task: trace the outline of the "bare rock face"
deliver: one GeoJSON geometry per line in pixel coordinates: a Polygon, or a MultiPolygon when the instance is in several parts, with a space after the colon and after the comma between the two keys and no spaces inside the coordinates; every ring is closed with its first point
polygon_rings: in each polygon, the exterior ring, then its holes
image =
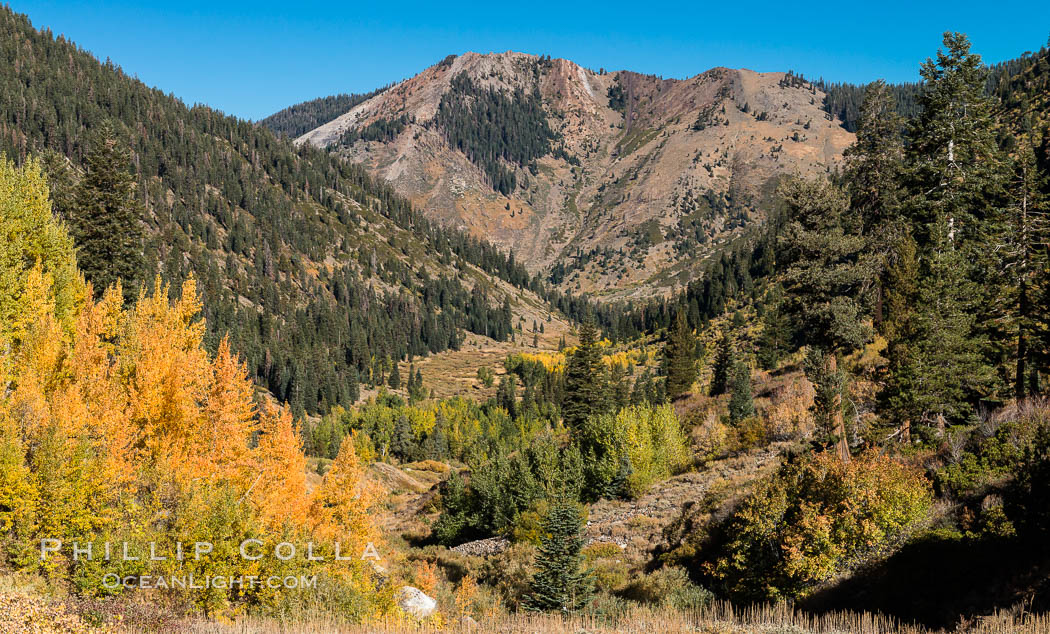
{"type": "Polygon", "coordinates": [[[430,597],[418,589],[410,586],[405,586],[398,592],[397,599],[397,604],[404,612],[416,618],[421,619],[427,618],[434,612],[437,606],[436,600],[430,597]]]}
{"type": "MultiPolygon", "coordinates": [[[[465,229],[510,251],[534,272],[547,274],[565,290],[595,292],[611,298],[638,298],[669,293],[696,277],[706,259],[768,212],[778,178],[785,174],[819,175],[835,168],[854,137],[822,110],[823,92],[792,74],[716,68],[680,81],[626,72],[596,72],[567,61],[509,52],[484,55],[470,53],[450,58],[398,84],[301,137],[298,141],[328,147],[383,178],[432,218],[465,229]],[[467,148],[452,144],[435,118],[445,97],[463,86],[465,76],[475,92],[493,89],[518,102],[540,98],[542,116],[516,120],[506,134],[529,139],[529,127],[546,126],[556,134],[549,151],[526,166],[499,159],[515,176],[516,186],[501,194],[467,148]],[[340,140],[345,131],[386,128],[393,121],[408,122],[391,134],[340,140]]],[[[457,108],[469,108],[476,96],[460,94],[457,108]]]]}

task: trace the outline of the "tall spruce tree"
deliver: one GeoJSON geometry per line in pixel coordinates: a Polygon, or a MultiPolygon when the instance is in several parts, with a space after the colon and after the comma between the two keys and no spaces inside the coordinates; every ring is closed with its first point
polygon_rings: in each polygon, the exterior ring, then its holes
{"type": "Polygon", "coordinates": [[[903,122],[897,111],[892,93],[883,80],[878,80],[867,87],[859,116],[856,142],[845,150],[845,180],[850,199],[850,210],[861,219],[861,231],[865,241],[864,260],[870,267],[865,270],[872,276],[864,282],[863,295],[871,298],[873,316],[877,326],[881,326],[884,316],[884,274],[895,252],[894,245],[906,229],[900,215],[902,200],[903,143],[902,138],[903,122]]]}
{"type": "Polygon", "coordinates": [[[723,334],[716,348],[713,364],[713,372],[709,392],[710,396],[718,396],[724,394],[728,391],[732,369],[735,367],[736,362],[733,337],[728,328],[723,334]]]}
{"type": "Polygon", "coordinates": [[[664,358],[666,366],[666,391],[668,398],[673,399],[689,392],[696,379],[697,373],[695,356],[696,348],[696,339],[687,322],[684,310],[679,310],[676,316],[674,328],[668,333],[668,339],[664,348],[664,358]]]}
{"type": "Polygon", "coordinates": [[[530,582],[530,591],[525,600],[526,609],[538,611],[556,611],[567,612],[576,611],[586,606],[593,599],[594,584],[592,575],[587,571],[580,570],[584,560],[581,552],[584,542],[582,534],[582,518],[576,502],[560,497],[555,499],[543,521],[541,543],[535,559],[536,571],[530,582]]]}
{"type": "Polygon", "coordinates": [[[1037,159],[1030,135],[1019,135],[1012,164],[1013,173],[1009,188],[1008,202],[992,220],[990,232],[991,253],[996,257],[992,271],[996,289],[996,306],[999,318],[993,322],[997,327],[994,338],[1000,359],[1013,359],[1013,365],[1002,364],[1003,383],[1012,385],[1013,396],[1019,400],[1035,392],[1039,380],[1032,380],[1032,373],[1041,370],[1037,367],[1040,356],[1033,348],[1034,334],[1048,327],[1048,315],[1038,306],[1035,295],[1048,268],[1047,245],[1050,241],[1050,225],[1047,218],[1047,199],[1044,192],[1050,184],[1037,159]]]}
{"type": "MultiPolygon", "coordinates": [[[[1039,283],[1036,289],[1031,290],[1030,295],[1042,318],[1035,322],[1036,328],[1033,334],[1033,345],[1029,349],[1030,358],[1036,366],[1028,370],[1028,394],[1037,394],[1046,392],[1042,381],[1050,374],[1050,316],[1050,264],[1046,264],[1037,276],[1039,283]]],[[[1042,129],[1041,142],[1037,146],[1035,167],[1038,171],[1040,187],[1038,193],[1041,199],[1044,219],[1050,214],[1050,124],[1042,129]]]]}
{"type": "Polygon", "coordinates": [[[936,225],[946,224],[949,241],[966,247],[968,256],[971,247],[978,248],[983,234],[982,224],[1002,201],[1004,178],[1002,157],[996,142],[991,100],[985,94],[986,70],[979,55],[970,53],[970,43],[964,34],[948,32],[943,37],[944,49],[938,50],[936,59],[928,59],[920,65],[920,73],[925,83],[919,97],[920,115],[912,121],[908,133],[906,176],[910,194],[906,206],[915,226],[920,248],[935,239],[936,225]]]}
{"type": "Polygon", "coordinates": [[[602,413],[606,408],[606,372],[598,342],[598,331],[592,319],[587,319],[580,327],[580,343],[569,359],[565,375],[565,392],[562,404],[562,412],[565,425],[570,429],[578,427],[590,417],[602,413]]]}
{"type": "Polygon", "coordinates": [[[751,371],[746,362],[738,362],[733,370],[731,384],[731,396],[728,409],[730,422],[735,424],[754,415],[755,411],[751,381],[751,371]]]}
{"type": "Polygon", "coordinates": [[[956,33],[945,33],[943,50],[922,64],[920,72],[925,82],[920,98],[921,114],[910,125],[904,176],[908,190],[904,206],[916,244],[916,264],[902,263],[898,278],[909,287],[906,292],[892,291],[900,299],[888,347],[889,370],[882,397],[899,428],[899,438],[909,440],[916,424],[942,429],[948,420],[964,418],[980,395],[987,391],[992,373],[986,356],[994,352],[987,343],[1001,316],[994,304],[993,256],[986,243],[1003,199],[1002,156],[995,141],[990,102],[984,94],[985,71],[979,56],[970,53],[966,36],[956,33]]]}
{"type": "Polygon", "coordinates": [[[763,369],[772,370],[776,368],[782,357],[788,350],[790,341],[792,337],[789,320],[784,310],[784,295],[782,287],[775,282],[767,291],[763,299],[761,320],[762,328],[758,341],[757,359],[763,369]]]}
{"type": "Polygon", "coordinates": [[[890,342],[888,376],[884,390],[884,400],[900,426],[902,439],[908,440],[915,425],[922,424],[940,429],[947,421],[963,419],[971,410],[971,406],[988,387],[991,372],[981,355],[983,337],[974,329],[976,317],[966,305],[978,291],[966,274],[967,264],[960,249],[949,239],[950,229],[945,221],[933,226],[929,251],[919,264],[919,280],[915,287],[912,309],[898,319],[895,328],[896,339],[890,342]]]}
{"type": "Polygon", "coordinates": [[[77,189],[74,203],[69,213],[70,229],[78,248],[78,263],[86,278],[93,283],[96,293],[100,293],[118,280],[122,280],[126,298],[131,299],[136,293],[143,270],[143,209],[136,197],[136,182],[130,171],[131,162],[129,152],[116,137],[112,127],[107,124],[100,127],[93,137],[90,150],[86,158],[86,169],[77,189]]]}

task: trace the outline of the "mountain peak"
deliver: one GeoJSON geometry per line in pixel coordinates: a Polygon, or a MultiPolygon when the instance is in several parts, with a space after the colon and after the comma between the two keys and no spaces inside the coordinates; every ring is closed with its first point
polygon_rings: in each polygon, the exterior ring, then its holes
{"type": "Polygon", "coordinates": [[[702,262],[725,243],[765,216],[777,178],[784,173],[818,173],[833,169],[853,137],[822,110],[823,92],[791,73],[715,67],[686,79],[669,79],[628,71],[590,71],[568,60],[508,51],[450,56],[300,137],[298,141],[329,148],[387,180],[429,216],[487,238],[570,290],[586,290],[614,297],[639,297],[670,292],[699,275],[702,262]]]}

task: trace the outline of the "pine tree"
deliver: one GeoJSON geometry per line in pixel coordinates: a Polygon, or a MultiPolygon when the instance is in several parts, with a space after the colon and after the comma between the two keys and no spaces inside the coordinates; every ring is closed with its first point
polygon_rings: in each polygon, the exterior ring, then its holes
{"type": "Polygon", "coordinates": [[[757,358],[763,369],[772,370],[776,368],[782,357],[787,351],[792,337],[789,322],[783,306],[783,290],[779,284],[773,284],[764,297],[762,306],[763,310],[761,319],[762,329],[758,339],[758,345],[757,358]]]}
{"type": "Polygon", "coordinates": [[[982,231],[981,226],[1003,194],[1002,158],[996,142],[991,100],[985,95],[986,70],[979,55],[970,53],[970,43],[964,34],[948,32],[943,35],[944,50],[938,50],[936,60],[929,59],[921,64],[920,73],[925,83],[919,98],[921,113],[910,125],[906,172],[906,178],[911,194],[906,206],[917,231],[916,237],[922,251],[932,239],[935,227],[943,223],[948,229],[947,239],[961,245],[977,247],[982,231]]]}
{"type": "Polygon", "coordinates": [[[581,570],[583,559],[581,552],[584,542],[582,535],[582,520],[578,506],[573,502],[561,497],[553,502],[543,522],[541,543],[535,559],[536,571],[530,582],[530,591],[525,600],[525,607],[530,610],[572,612],[583,608],[592,600],[594,589],[592,574],[581,570]]]}
{"type": "Polygon", "coordinates": [[[949,240],[950,228],[943,222],[933,229],[931,239],[934,245],[919,266],[920,276],[911,310],[897,320],[895,341],[891,341],[889,374],[883,395],[888,407],[901,425],[902,435],[908,435],[913,425],[921,423],[943,425],[945,420],[961,420],[971,411],[971,405],[989,385],[990,371],[980,353],[984,340],[974,329],[976,317],[967,305],[978,292],[966,275],[967,263],[960,250],[949,240]]]}
{"type": "Polygon", "coordinates": [[[668,334],[668,338],[664,348],[664,359],[666,366],[666,389],[668,397],[673,400],[689,392],[697,376],[696,362],[694,356],[696,349],[696,342],[693,334],[687,323],[684,309],[677,312],[674,328],[668,334]]]}
{"type": "Polygon", "coordinates": [[[580,344],[569,359],[565,374],[565,393],[562,404],[562,412],[565,425],[571,429],[579,427],[589,417],[602,413],[606,408],[606,374],[601,352],[597,342],[598,332],[592,320],[588,319],[580,327],[580,344]]]}
{"type": "Polygon", "coordinates": [[[813,385],[815,393],[812,409],[817,430],[817,440],[827,445],[835,445],[844,459],[848,459],[849,455],[843,409],[843,396],[846,385],[846,376],[837,366],[837,360],[834,354],[813,346],[808,349],[803,365],[806,377],[813,385]]]}
{"type": "Polygon", "coordinates": [[[740,362],[735,365],[732,376],[732,388],[729,406],[729,414],[730,422],[735,424],[754,415],[755,411],[751,381],[751,374],[750,369],[746,363],[740,362]]]}
{"type": "MultiPolygon", "coordinates": [[[[807,364],[806,373],[811,382],[818,386],[823,377],[838,376],[837,354],[858,349],[872,335],[866,321],[864,292],[873,276],[871,258],[866,256],[866,243],[860,219],[850,213],[847,197],[841,189],[824,180],[806,181],[795,177],[778,188],[787,205],[789,221],[781,241],[786,268],[780,278],[785,290],[787,308],[798,343],[806,345],[824,361],[823,367],[807,364]]],[[[837,452],[844,462],[850,459],[841,401],[843,389],[830,392],[831,401],[824,408],[830,418],[827,425],[836,430],[831,436],[837,439],[837,452]]]]}
{"type": "Polygon", "coordinates": [[[69,215],[71,231],[78,248],[78,263],[86,278],[93,283],[96,293],[100,293],[118,280],[122,280],[126,298],[130,299],[136,295],[144,264],[143,243],[142,208],[136,197],[136,183],[131,173],[129,152],[116,137],[112,127],[104,124],[93,137],[91,149],[86,158],[86,171],[77,189],[75,203],[69,215]]]}
{"type": "Polygon", "coordinates": [[[787,207],[788,222],[781,239],[783,272],[780,279],[785,291],[785,308],[791,319],[793,331],[802,345],[814,345],[829,351],[848,352],[859,347],[868,339],[870,332],[865,323],[865,312],[861,298],[867,281],[871,279],[870,263],[863,256],[865,244],[860,221],[850,213],[847,198],[843,191],[825,180],[808,181],[796,177],[786,181],[778,190],[787,207]]]}
{"type": "Polygon", "coordinates": [[[904,165],[901,133],[903,124],[891,91],[881,79],[867,86],[858,122],[856,142],[845,150],[845,180],[850,197],[850,208],[861,220],[861,231],[865,239],[865,259],[870,265],[871,278],[865,285],[872,288],[873,310],[876,326],[882,323],[884,297],[882,276],[894,252],[894,245],[904,229],[900,214],[903,196],[901,178],[904,165]]]}
{"type": "Polygon", "coordinates": [[[718,396],[727,392],[729,388],[731,371],[736,364],[733,338],[727,329],[723,334],[716,349],[713,364],[713,373],[709,392],[711,396],[718,396]]]}
{"type": "Polygon", "coordinates": [[[499,406],[504,408],[512,419],[516,418],[518,413],[516,389],[517,391],[516,377],[512,374],[507,374],[502,377],[499,384],[497,392],[497,402],[499,406]]]}
{"type": "Polygon", "coordinates": [[[1009,200],[990,225],[990,251],[994,254],[993,281],[995,285],[996,311],[994,338],[1000,359],[1014,359],[1013,367],[1003,364],[1004,383],[1013,383],[1013,397],[1022,399],[1033,393],[1030,379],[1033,363],[1039,356],[1033,348],[1034,334],[1047,327],[1047,315],[1039,310],[1034,294],[1047,270],[1048,262],[1046,246],[1050,240],[1050,224],[1047,217],[1047,204],[1044,192],[1050,184],[1047,174],[1043,173],[1037,161],[1031,138],[1026,135],[1021,135],[1013,162],[1013,177],[1009,187],[1009,200]]]}
{"type": "Polygon", "coordinates": [[[411,402],[418,402],[426,399],[428,393],[424,383],[422,374],[420,369],[417,368],[412,376],[412,377],[409,387],[409,397],[411,402]]]}
{"type": "MultiPolygon", "coordinates": [[[[946,32],[943,51],[920,67],[925,86],[920,99],[921,115],[911,124],[905,170],[908,195],[905,205],[916,247],[914,264],[903,261],[893,274],[906,286],[902,291],[886,289],[898,297],[888,348],[889,374],[881,396],[889,413],[899,425],[899,438],[909,441],[913,426],[922,423],[942,429],[946,421],[965,417],[981,393],[986,393],[992,370],[983,356],[989,334],[999,327],[991,274],[994,267],[987,239],[1003,199],[1002,157],[995,141],[990,102],[984,95],[985,70],[978,56],[970,53],[966,36],[946,32]]],[[[902,253],[908,254],[912,247],[905,242],[902,253]]]]}
{"type": "Polygon", "coordinates": [[[392,365],[389,377],[387,382],[390,388],[396,390],[400,389],[401,383],[399,368],[399,364],[396,361],[391,364],[392,365]]]}

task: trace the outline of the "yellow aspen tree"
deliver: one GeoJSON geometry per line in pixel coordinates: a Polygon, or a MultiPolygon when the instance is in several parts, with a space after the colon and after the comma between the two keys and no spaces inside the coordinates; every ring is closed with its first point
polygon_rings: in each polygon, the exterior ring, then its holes
{"type": "Polygon", "coordinates": [[[77,318],[75,338],[70,362],[80,398],[86,409],[85,419],[90,421],[89,433],[98,440],[105,476],[116,486],[127,486],[134,480],[137,461],[137,449],[140,437],[130,419],[127,392],[116,369],[118,365],[112,360],[119,352],[117,340],[126,317],[123,307],[123,292],[119,283],[107,289],[99,301],[93,300],[90,292],[77,318]]]}
{"type": "MultiPolygon", "coordinates": [[[[75,310],[84,297],[83,280],[77,271],[73,242],[64,226],[53,217],[46,180],[37,161],[30,158],[20,169],[0,154],[0,236],[4,236],[0,243],[0,340],[13,344],[17,338],[11,331],[17,320],[20,310],[18,303],[26,284],[30,268],[39,263],[44,273],[49,274],[53,282],[52,293],[55,317],[67,332],[71,331],[75,310]]],[[[1,352],[6,355],[10,349],[6,346],[1,352]]]]}
{"type": "Polygon", "coordinates": [[[259,441],[254,453],[256,476],[249,485],[249,490],[263,520],[271,529],[287,525],[302,526],[306,524],[308,506],[306,480],[306,459],[290,413],[286,408],[268,404],[259,415],[259,441]]]}
{"type": "Polygon", "coordinates": [[[51,409],[48,398],[62,378],[63,364],[68,348],[67,338],[55,316],[55,304],[51,293],[52,287],[51,276],[43,271],[41,264],[37,263],[28,273],[23,291],[17,302],[19,312],[13,327],[18,345],[12,349],[16,369],[12,374],[14,381],[14,389],[10,396],[11,405],[19,411],[20,433],[26,443],[35,444],[51,423],[51,409]]]}
{"type": "Polygon", "coordinates": [[[216,356],[212,364],[213,377],[204,414],[206,420],[205,435],[206,459],[214,472],[225,478],[244,480],[251,465],[251,460],[249,447],[255,427],[255,409],[253,403],[254,390],[245,365],[237,360],[230,351],[228,337],[224,337],[220,343],[216,356]]]}
{"type": "Polygon", "coordinates": [[[128,399],[133,423],[138,427],[148,459],[162,469],[184,480],[203,475],[194,469],[200,465],[189,458],[198,450],[197,441],[203,438],[206,422],[201,412],[210,388],[211,365],[203,346],[204,322],[197,319],[201,306],[192,277],[184,283],[179,300],[168,302],[170,287],[157,277],[151,296],[142,291],[128,318],[121,350],[121,371],[127,378],[128,399]]]}
{"type": "Polygon", "coordinates": [[[370,542],[377,545],[379,538],[376,506],[381,498],[381,491],[376,484],[368,479],[354,448],[353,438],[348,438],[342,443],[338,455],[331,465],[314,497],[312,508],[312,518],[315,523],[315,533],[324,538],[339,541],[345,546],[348,542],[357,550],[362,549],[370,542]]]}

